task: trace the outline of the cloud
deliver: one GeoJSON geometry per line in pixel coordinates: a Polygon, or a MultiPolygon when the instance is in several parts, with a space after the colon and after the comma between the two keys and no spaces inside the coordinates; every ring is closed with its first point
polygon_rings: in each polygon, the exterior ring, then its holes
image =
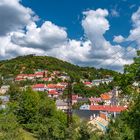
{"type": "Polygon", "coordinates": [[[114,36],[114,37],[113,41],[117,43],[121,43],[121,42],[125,41],[125,38],[121,35],[117,36],[114,36]]]}
{"type": "Polygon", "coordinates": [[[37,20],[37,15],[36,17],[34,13],[30,8],[26,8],[19,3],[19,0],[1,0],[0,3],[0,20],[1,18],[0,25],[0,36],[4,36],[5,35],[11,31],[15,31],[19,30],[23,28],[32,21],[37,20]]]}
{"type": "Polygon", "coordinates": [[[0,59],[3,59],[12,58],[19,55],[31,54],[44,55],[45,53],[43,50],[34,48],[22,47],[11,42],[11,37],[9,34],[8,36],[2,37],[0,37],[0,47],[1,45],[0,50],[0,59]]]}
{"type": "MultiPolygon", "coordinates": [[[[82,26],[84,30],[84,37],[80,38],[87,38],[83,40],[70,39],[68,37],[66,28],[58,26],[50,21],[45,21],[41,26],[37,26],[36,21],[38,19],[34,12],[30,9],[25,7],[20,4],[20,1],[16,0],[10,1],[12,0],[0,0],[0,18],[4,20],[0,24],[0,59],[11,58],[20,55],[31,54],[31,53],[39,55],[47,55],[56,57],[67,61],[76,64],[84,66],[94,66],[98,68],[102,67],[121,71],[124,64],[128,64],[132,62],[132,58],[135,54],[135,49],[129,52],[132,48],[132,46],[125,48],[119,45],[113,45],[104,37],[105,33],[109,30],[110,26],[109,22],[106,17],[109,16],[108,10],[100,8],[96,10],[89,10],[83,12],[83,18],[81,22],[82,26]],[[7,13],[3,13],[4,11],[8,11],[7,13]],[[10,17],[10,23],[8,17],[10,17]],[[126,54],[127,51],[130,54],[126,54]]],[[[131,17],[134,25],[134,29],[131,32],[139,26],[139,18],[137,14],[135,14],[131,17]]],[[[121,36],[115,36],[114,41],[118,41],[123,40],[121,36]]]]}
{"type": "MultiPolygon", "coordinates": [[[[88,56],[89,62],[96,67],[104,67],[112,69],[120,69],[121,71],[123,64],[128,64],[130,63],[130,59],[128,58],[126,53],[126,49],[119,45],[113,45],[108,41],[105,39],[104,35],[109,28],[110,26],[108,21],[106,17],[109,15],[108,11],[104,9],[98,9],[96,10],[92,10],[84,12],[85,17],[84,18],[82,22],[82,26],[83,26],[85,32],[85,36],[91,41],[91,45],[92,47],[88,56]],[[123,56],[125,55],[126,57],[123,56]],[[118,65],[118,68],[117,67],[118,65]],[[121,66],[121,69],[120,68],[121,66]]],[[[132,56],[134,56],[133,54],[132,56]]],[[[130,47],[131,49],[131,46],[130,47]]],[[[132,58],[131,59],[132,61],[132,58]]]]}
{"type": "Polygon", "coordinates": [[[115,9],[111,9],[111,11],[110,12],[112,17],[119,17],[120,16],[119,12],[115,9]]]}
{"type": "Polygon", "coordinates": [[[22,32],[14,32],[12,36],[11,35],[12,42],[16,44],[21,46],[25,46],[31,48],[34,46],[34,48],[39,48],[45,50],[56,48],[60,46],[60,45],[64,45],[67,40],[67,33],[64,28],[56,26],[56,25],[49,21],[45,21],[42,25],[41,27],[37,27],[37,25],[33,22],[27,26],[27,30],[26,33],[22,32]]]}
{"type": "Polygon", "coordinates": [[[131,19],[132,21],[132,25],[133,27],[130,31],[129,35],[127,39],[129,41],[135,41],[137,44],[138,45],[137,48],[140,48],[140,38],[139,40],[140,36],[140,6],[137,11],[133,13],[131,19]]]}

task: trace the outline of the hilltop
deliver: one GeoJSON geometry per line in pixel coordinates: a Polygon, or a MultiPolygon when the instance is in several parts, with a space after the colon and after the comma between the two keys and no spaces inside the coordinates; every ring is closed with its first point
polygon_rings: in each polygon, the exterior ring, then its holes
{"type": "Polygon", "coordinates": [[[72,76],[73,78],[78,80],[78,79],[82,78],[91,80],[95,78],[102,78],[109,75],[110,76],[114,76],[118,73],[116,72],[111,70],[103,69],[97,69],[93,67],[81,67],[67,62],[53,57],[45,56],[25,55],[27,56],[21,56],[8,60],[4,60],[0,61],[0,75],[7,78],[11,76],[13,76],[13,77],[20,73],[33,73],[35,70],[40,69],[42,70],[46,69],[50,71],[56,70],[65,72],[72,76]]]}

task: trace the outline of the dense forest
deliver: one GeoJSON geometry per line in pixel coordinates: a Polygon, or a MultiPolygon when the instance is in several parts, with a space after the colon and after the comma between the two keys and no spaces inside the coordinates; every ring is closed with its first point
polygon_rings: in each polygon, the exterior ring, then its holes
{"type": "Polygon", "coordinates": [[[8,105],[8,109],[0,111],[0,139],[3,140],[86,140],[91,139],[91,140],[97,137],[98,139],[98,134],[92,131],[92,127],[93,126],[89,127],[86,122],[81,122],[79,118],[73,115],[72,124],[70,125],[67,124],[67,118],[66,113],[56,109],[55,103],[53,99],[48,98],[47,94],[43,92],[36,92],[31,90],[30,88],[25,91],[21,91],[19,87],[14,84],[13,86],[12,84],[8,93],[10,96],[10,101],[8,105]]]}

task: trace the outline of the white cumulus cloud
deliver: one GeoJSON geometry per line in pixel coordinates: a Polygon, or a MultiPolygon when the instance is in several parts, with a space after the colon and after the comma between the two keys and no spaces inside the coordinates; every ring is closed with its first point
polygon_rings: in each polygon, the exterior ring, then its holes
{"type": "Polygon", "coordinates": [[[117,43],[121,43],[121,42],[125,41],[125,38],[121,35],[117,36],[114,36],[114,37],[113,41],[117,43]]]}
{"type": "MultiPolygon", "coordinates": [[[[52,56],[77,64],[87,66],[94,66],[98,68],[100,67],[112,69],[116,70],[121,71],[124,64],[128,64],[132,62],[132,58],[136,53],[135,49],[129,52],[132,48],[132,46],[125,48],[119,45],[112,45],[104,36],[106,32],[110,29],[110,25],[107,17],[109,14],[108,10],[100,8],[96,10],[89,10],[83,12],[83,18],[81,23],[84,30],[84,34],[82,38],[87,38],[84,40],[80,40],[72,39],[68,38],[68,36],[66,28],[58,26],[50,21],[46,21],[40,26],[37,25],[36,20],[38,20],[38,16],[29,8],[24,7],[19,0],[0,0],[0,19],[2,19],[0,23],[0,59],[11,58],[20,55],[31,54],[31,53],[39,55],[47,55],[52,56]],[[126,54],[127,51],[130,54],[126,54]]],[[[138,34],[140,29],[139,25],[140,21],[139,13],[140,9],[137,12],[133,14],[132,18],[133,24],[133,28],[130,32],[129,40],[133,38],[138,34]]],[[[121,36],[115,36],[113,40],[119,43],[125,39],[121,36]]]]}

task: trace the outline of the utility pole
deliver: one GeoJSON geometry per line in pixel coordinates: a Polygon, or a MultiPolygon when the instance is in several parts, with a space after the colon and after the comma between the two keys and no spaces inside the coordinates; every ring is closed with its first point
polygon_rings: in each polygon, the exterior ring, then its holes
{"type": "Polygon", "coordinates": [[[72,121],[72,84],[71,79],[68,83],[68,91],[67,102],[68,106],[67,113],[67,123],[68,127],[71,125],[72,121]]]}
{"type": "Polygon", "coordinates": [[[112,91],[112,96],[111,103],[112,105],[116,105],[117,101],[116,100],[116,89],[115,87],[112,91]]]}

